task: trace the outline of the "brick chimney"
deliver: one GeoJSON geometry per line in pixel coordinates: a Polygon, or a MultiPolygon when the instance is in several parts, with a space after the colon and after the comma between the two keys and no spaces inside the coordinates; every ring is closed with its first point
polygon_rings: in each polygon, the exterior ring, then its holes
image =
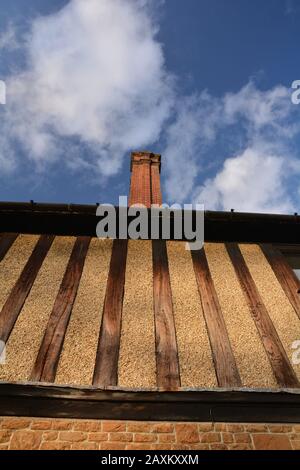
{"type": "Polygon", "coordinates": [[[148,152],[133,152],[131,155],[131,179],[130,188],[129,205],[138,204],[142,204],[149,208],[153,204],[162,204],[162,199],[160,183],[161,155],[148,152]]]}

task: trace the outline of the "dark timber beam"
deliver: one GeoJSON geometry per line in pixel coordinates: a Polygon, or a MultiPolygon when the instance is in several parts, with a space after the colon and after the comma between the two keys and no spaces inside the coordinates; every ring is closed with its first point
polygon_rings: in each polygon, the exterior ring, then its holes
{"type": "Polygon", "coordinates": [[[293,307],[300,320],[300,300],[299,296],[300,288],[300,283],[292,268],[291,268],[283,254],[275,247],[270,244],[262,244],[261,248],[265,256],[273,270],[281,286],[293,307]]]}
{"type": "MultiPolygon", "coordinates": [[[[68,235],[96,237],[96,226],[100,219],[96,214],[97,205],[56,204],[0,202],[0,232],[13,232],[18,233],[68,235]]],[[[276,243],[299,244],[300,236],[300,216],[263,214],[254,214],[231,212],[205,211],[205,241],[234,242],[276,243]]],[[[171,212],[170,216],[171,228],[170,239],[174,239],[174,218],[171,212]]],[[[135,217],[128,216],[128,224],[135,217]]],[[[116,207],[117,215],[120,208],[116,207]]]]}
{"type": "Polygon", "coordinates": [[[194,269],[204,316],[207,328],[212,354],[217,379],[219,387],[237,387],[242,385],[241,380],[229,339],[227,330],[215,288],[213,282],[206,257],[204,249],[191,251],[194,269]]]}
{"type": "Polygon", "coordinates": [[[257,329],[260,336],[277,382],[280,387],[300,387],[298,380],[285,351],[275,328],[260,295],[240,250],[239,246],[235,243],[227,243],[226,247],[230,258],[243,291],[257,329]]]}
{"type": "Polygon", "coordinates": [[[170,390],[180,388],[180,379],[178,353],[177,347],[176,334],[174,319],[172,298],[169,271],[166,242],[162,240],[153,240],[152,244],[153,262],[153,296],[154,310],[155,330],[156,352],[156,368],[157,386],[170,390]]]}
{"type": "Polygon", "coordinates": [[[8,297],[0,313],[0,340],[6,343],[14,326],[14,325],[17,320],[26,299],[31,289],[41,267],[54,239],[54,236],[46,235],[42,235],[39,239],[19,277],[8,297]]]}
{"type": "Polygon", "coordinates": [[[90,237],[78,237],[74,245],[61,285],[55,301],[53,309],[49,319],[38,355],[35,362],[31,376],[31,381],[54,382],[60,355],[73,306],[76,296],[83,269],[86,256],[89,247],[90,237]]]}
{"type": "Polygon", "coordinates": [[[229,422],[300,423],[300,391],[284,390],[268,390],[264,391],[256,390],[195,390],[181,389],[176,392],[138,390],[134,391],[123,390],[114,388],[109,390],[98,390],[94,388],[79,388],[50,386],[34,384],[14,384],[0,383],[0,416],[24,416],[37,417],[130,420],[164,421],[229,422]]]}
{"type": "Polygon", "coordinates": [[[100,334],[96,358],[93,380],[93,386],[103,387],[117,385],[118,379],[118,363],[120,343],[121,325],[124,291],[126,266],[128,242],[127,240],[114,240],[112,251],[107,283],[100,334]]]}
{"type": "Polygon", "coordinates": [[[10,248],[16,239],[18,235],[17,233],[4,233],[0,234],[0,262],[2,261],[10,248]]]}

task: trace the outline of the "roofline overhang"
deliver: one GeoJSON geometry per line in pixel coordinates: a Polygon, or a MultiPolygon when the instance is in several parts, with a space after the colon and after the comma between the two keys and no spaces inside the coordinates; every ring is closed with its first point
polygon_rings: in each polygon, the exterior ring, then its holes
{"type": "MultiPolygon", "coordinates": [[[[96,216],[96,211],[100,204],[89,205],[50,203],[39,203],[32,201],[28,202],[0,202],[0,232],[12,232],[34,234],[46,234],[82,236],[96,236],[96,226],[102,217],[96,216]]],[[[204,217],[205,241],[224,242],[243,242],[300,244],[300,218],[298,214],[291,215],[217,211],[204,211],[204,217]]],[[[173,233],[174,225],[174,214],[170,212],[170,239],[174,239],[173,233]]],[[[128,225],[136,217],[128,215],[128,225]]],[[[151,209],[147,209],[149,222],[151,218],[151,209]]],[[[192,211],[193,220],[196,220],[196,210],[192,211]]],[[[117,216],[121,208],[115,206],[117,216]]],[[[187,240],[183,235],[182,240],[187,240]]]]}

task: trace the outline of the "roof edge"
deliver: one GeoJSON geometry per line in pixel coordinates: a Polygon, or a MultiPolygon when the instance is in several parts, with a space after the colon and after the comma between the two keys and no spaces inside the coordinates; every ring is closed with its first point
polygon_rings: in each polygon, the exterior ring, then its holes
{"type": "MultiPolygon", "coordinates": [[[[0,212],[13,211],[19,211],[42,212],[84,214],[94,214],[101,203],[89,204],[64,203],[36,202],[32,200],[28,202],[8,201],[0,201],[0,212]]],[[[284,214],[252,212],[237,212],[233,210],[229,211],[223,211],[203,210],[206,218],[230,221],[237,220],[255,220],[282,221],[295,223],[296,222],[300,223],[300,216],[298,213],[290,214],[284,214]]],[[[119,206],[115,206],[117,210],[119,206]]]]}
{"type": "MultiPolygon", "coordinates": [[[[41,203],[31,202],[0,202],[0,232],[10,232],[40,234],[73,235],[77,236],[82,235],[96,237],[96,225],[100,219],[96,214],[97,207],[101,204],[85,205],[77,204],[41,203]]],[[[300,244],[300,218],[298,214],[291,215],[216,211],[204,211],[205,230],[205,241],[211,241],[228,242],[232,241],[241,242],[300,244]]],[[[151,221],[151,209],[147,209],[148,213],[148,220],[151,221]]],[[[170,217],[172,234],[173,215],[171,211],[170,217]]],[[[136,217],[128,216],[128,224],[136,217]]],[[[197,211],[192,211],[195,220],[197,211]]],[[[115,206],[118,215],[120,208],[115,206]]],[[[170,239],[174,239],[171,234],[170,239]]]]}

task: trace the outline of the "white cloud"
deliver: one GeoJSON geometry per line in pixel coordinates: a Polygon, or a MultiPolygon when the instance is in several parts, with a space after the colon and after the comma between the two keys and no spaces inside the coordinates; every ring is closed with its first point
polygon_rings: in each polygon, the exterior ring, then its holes
{"type": "Polygon", "coordinates": [[[290,197],[288,189],[288,182],[291,177],[296,174],[300,175],[300,167],[299,162],[269,153],[267,149],[263,147],[261,148],[248,148],[242,154],[235,157],[226,159],[220,172],[213,178],[206,181],[203,186],[199,188],[196,195],[196,199],[200,202],[205,201],[210,209],[223,210],[229,210],[233,208],[243,212],[258,210],[261,212],[274,213],[290,213],[296,209],[294,203],[290,197]]]}
{"type": "MultiPolygon", "coordinates": [[[[72,0],[63,9],[51,15],[33,19],[31,30],[23,42],[23,51],[27,61],[26,69],[7,78],[7,104],[0,109],[1,130],[0,141],[0,168],[7,173],[19,167],[23,157],[36,170],[43,172],[54,162],[64,165],[76,172],[88,172],[90,179],[107,178],[119,172],[124,158],[131,150],[147,148],[161,139],[166,179],[166,191],[169,202],[195,201],[204,202],[207,208],[281,212],[292,211],[295,206],[290,183],[293,173],[299,174],[298,162],[289,145],[300,134],[299,119],[295,119],[296,107],[291,104],[290,91],[281,85],[262,92],[251,81],[239,91],[217,98],[205,91],[189,96],[181,96],[174,83],[176,79],[166,69],[163,50],[156,37],[155,5],[159,5],[162,0],[72,0]]],[[[0,48],[8,48],[15,44],[16,33],[10,25],[8,29],[0,38],[0,48]]],[[[294,192],[298,195],[298,186],[294,192]]]]}
{"type": "Polygon", "coordinates": [[[246,120],[248,128],[248,132],[258,132],[267,126],[271,126],[276,128],[276,130],[284,130],[284,127],[281,125],[283,121],[289,114],[292,108],[291,101],[291,92],[284,86],[277,86],[272,89],[265,91],[258,90],[252,81],[251,81],[237,93],[227,93],[224,97],[223,103],[224,109],[223,119],[229,124],[236,121],[238,119],[242,119],[246,120]]]}
{"type": "Polygon", "coordinates": [[[11,150],[11,147],[7,145],[6,139],[3,139],[0,134],[0,167],[1,175],[6,177],[8,175],[16,168],[16,164],[14,154],[11,150]]]}
{"type": "Polygon", "coordinates": [[[201,170],[201,163],[208,145],[215,140],[221,109],[221,105],[205,91],[200,94],[187,97],[178,98],[177,102],[175,119],[166,131],[165,139],[166,143],[163,151],[164,165],[167,173],[166,184],[167,197],[172,201],[183,202],[190,195],[198,175],[201,170]]]}
{"type": "Polygon", "coordinates": [[[222,125],[227,125],[234,124],[238,122],[246,129],[249,140],[260,139],[262,136],[274,143],[274,138],[278,141],[292,138],[300,133],[299,109],[292,102],[291,98],[292,94],[292,90],[281,85],[277,85],[271,89],[263,91],[259,90],[251,80],[249,83],[236,93],[226,93],[223,99],[223,107],[221,119],[222,125]]]}
{"type": "Polygon", "coordinates": [[[57,159],[73,167],[88,167],[98,174],[107,176],[117,173],[120,168],[124,154],[133,149],[146,146],[158,139],[173,102],[172,77],[166,72],[162,48],[155,38],[155,29],[152,25],[148,2],[137,0],[72,0],[68,5],[55,14],[33,20],[32,29],[25,46],[28,61],[26,71],[12,76],[7,81],[7,101],[2,128],[7,141],[20,143],[27,156],[40,168],[57,159]],[[77,143],[73,148],[68,138],[76,139],[77,143]]]}
{"type": "Polygon", "coordinates": [[[12,23],[9,23],[6,28],[5,30],[0,33],[0,51],[3,50],[10,50],[8,51],[14,50],[20,47],[19,41],[17,39],[16,29],[12,23]]]}
{"type": "Polygon", "coordinates": [[[167,158],[169,176],[167,180],[167,194],[170,199],[182,202],[190,198],[199,203],[204,203],[207,209],[227,210],[233,208],[243,211],[288,212],[295,210],[295,202],[289,194],[297,194],[297,187],[293,188],[290,181],[293,174],[299,174],[298,161],[290,148],[290,143],[300,134],[299,119],[295,119],[295,114],[300,110],[291,103],[290,90],[282,86],[278,86],[266,91],[259,91],[253,82],[249,83],[236,93],[228,93],[219,99],[206,93],[195,96],[193,100],[185,101],[178,106],[176,119],[167,134],[167,141],[164,153],[167,158]],[[207,171],[214,176],[204,178],[204,183],[199,187],[198,181],[207,171]],[[229,158],[229,148],[235,149],[229,158]]]}

